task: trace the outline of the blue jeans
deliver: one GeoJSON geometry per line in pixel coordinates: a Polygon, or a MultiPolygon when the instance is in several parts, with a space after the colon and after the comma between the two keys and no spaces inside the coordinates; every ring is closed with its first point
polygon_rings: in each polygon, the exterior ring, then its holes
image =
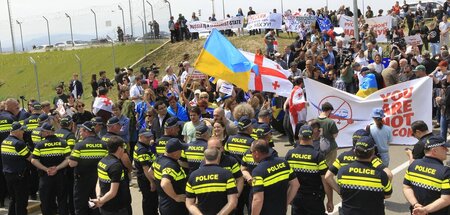
{"type": "Polygon", "coordinates": [[[440,43],[430,43],[430,48],[432,56],[434,56],[440,54],[440,43]]]}
{"type": "Polygon", "coordinates": [[[440,120],[440,134],[446,141],[447,139],[447,133],[448,127],[447,120],[445,115],[441,115],[440,120]]]}

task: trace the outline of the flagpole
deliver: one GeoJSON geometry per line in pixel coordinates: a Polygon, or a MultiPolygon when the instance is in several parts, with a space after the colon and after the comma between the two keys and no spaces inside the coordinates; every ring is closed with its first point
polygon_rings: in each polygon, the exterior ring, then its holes
{"type": "Polygon", "coordinates": [[[354,17],[353,15],[354,27],[354,36],[357,42],[358,40],[359,42],[359,28],[358,17],[358,13],[357,0],[353,0],[353,11],[354,17]]]}

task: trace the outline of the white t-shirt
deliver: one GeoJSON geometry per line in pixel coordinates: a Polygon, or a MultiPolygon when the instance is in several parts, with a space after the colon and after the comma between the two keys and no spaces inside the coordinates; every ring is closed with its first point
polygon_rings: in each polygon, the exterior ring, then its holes
{"type": "Polygon", "coordinates": [[[188,72],[189,71],[183,71],[182,75],[181,73],[180,82],[181,86],[183,86],[187,78],[188,72]]]}
{"type": "Polygon", "coordinates": [[[174,88],[177,89],[178,89],[178,79],[176,75],[175,74],[169,75],[167,74],[163,77],[162,82],[167,81],[167,82],[172,81],[173,85],[174,88]]]}
{"type": "Polygon", "coordinates": [[[130,91],[130,98],[141,96],[143,95],[143,90],[142,86],[138,86],[135,84],[131,86],[130,91]]]}
{"type": "MultiPolygon", "coordinates": [[[[440,22],[439,24],[439,28],[440,32],[442,32],[447,31],[447,30],[449,27],[449,22],[445,23],[444,22],[440,22]]],[[[447,33],[442,36],[448,36],[448,31],[447,33]]]]}
{"type": "Polygon", "coordinates": [[[381,72],[385,69],[383,64],[382,63],[378,64],[377,65],[374,61],[372,64],[374,67],[376,72],[380,74],[381,74],[381,72]]]}
{"type": "Polygon", "coordinates": [[[369,64],[368,59],[365,57],[360,58],[358,55],[356,58],[355,56],[355,62],[360,64],[360,65],[364,67],[365,66],[367,67],[369,64]]]}

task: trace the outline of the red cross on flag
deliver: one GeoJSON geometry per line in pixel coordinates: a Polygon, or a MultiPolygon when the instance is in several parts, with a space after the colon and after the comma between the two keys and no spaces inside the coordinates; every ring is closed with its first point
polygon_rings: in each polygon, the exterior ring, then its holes
{"type": "Polygon", "coordinates": [[[95,98],[93,105],[93,113],[95,114],[100,110],[102,110],[113,113],[112,112],[112,107],[113,103],[110,99],[105,96],[99,96],[95,98]]]}
{"type": "Polygon", "coordinates": [[[306,103],[303,90],[300,86],[295,86],[292,90],[291,94],[288,98],[289,106],[289,113],[290,121],[292,128],[293,132],[295,132],[295,129],[296,125],[299,121],[306,120],[306,113],[307,115],[306,108],[306,103]]]}
{"type": "Polygon", "coordinates": [[[256,72],[252,70],[250,75],[249,88],[250,90],[254,90],[268,92],[272,92],[284,97],[288,97],[294,85],[288,80],[289,75],[289,71],[285,70],[278,64],[270,59],[266,58],[262,55],[256,55],[252,53],[241,51],[241,52],[249,61],[253,62],[258,67],[258,71],[256,72]]]}

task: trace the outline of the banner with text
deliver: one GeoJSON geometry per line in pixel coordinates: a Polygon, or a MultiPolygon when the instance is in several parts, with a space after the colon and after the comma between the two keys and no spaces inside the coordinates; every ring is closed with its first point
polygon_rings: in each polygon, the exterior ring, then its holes
{"type": "Polygon", "coordinates": [[[304,30],[310,29],[311,24],[312,25],[314,26],[316,22],[317,18],[316,16],[300,16],[288,15],[290,16],[285,16],[284,21],[285,21],[286,31],[291,32],[299,32],[302,27],[304,30]],[[302,23],[304,27],[301,26],[302,23]]]}
{"type": "Polygon", "coordinates": [[[279,13],[258,13],[260,14],[256,14],[248,16],[248,20],[246,29],[248,30],[261,29],[281,29],[282,23],[282,15],[279,13]]]}
{"type": "Polygon", "coordinates": [[[392,28],[392,17],[390,16],[380,16],[382,17],[378,17],[366,19],[366,22],[369,26],[369,28],[373,28],[375,32],[377,35],[376,41],[379,42],[387,42],[387,39],[386,34],[388,30],[392,28]]]}
{"type": "Polygon", "coordinates": [[[346,38],[349,38],[354,36],[354,26],[353,17],[349,17],[349,16],[342,15],[340,18],[339,23],[339,25],[343,30],[346,38]]]}
{"type": "Polygon", "coordinates": [[[412,136],[411,123],[417,120],[423,120],[431,129],[432,125],[432,79],[428,77],[422,78],[398,84],[382,89],[372,94],[364,99],[354,95],[336,89],[320,83],[311,79],[305,79],[305,87],[308,105],[307,110],[307,120],[318,118],[320,112],[320,108],[323,103],[328,102],[332,104],[335,109],[329,117],[335,121],[339,131],[338,136],[336,140],[339,147],[352,147],[352,134],[359,129],[365,129],[365,127],[373,122],[371,115],[373,108],[382,107],[385,112],[384,124],[392,128],[393,144],[408,145],[413,145],[418,141],[412,136]]]}
{"type": "Polygon", "coordinates": [[[416,35],[406,36],[405,35],[404,39],[406,43],[407,44],[412,46],[416,46],[424,44],[423,43],[422,39],[420,35],[421,34],[414,34],[416,35]]]}
{"type": "Polygon", "coordinates": [[[243,27],[244,17],[242,16],[237,16],[239,17],[235,17],[227,19],[216,21],[191,21],[187,23],[190,32],[194,33],[195,32],[206,32],[211,31],[214,27],[218,30],[224,30],[236,28],[241,28],[243,27]]]}

